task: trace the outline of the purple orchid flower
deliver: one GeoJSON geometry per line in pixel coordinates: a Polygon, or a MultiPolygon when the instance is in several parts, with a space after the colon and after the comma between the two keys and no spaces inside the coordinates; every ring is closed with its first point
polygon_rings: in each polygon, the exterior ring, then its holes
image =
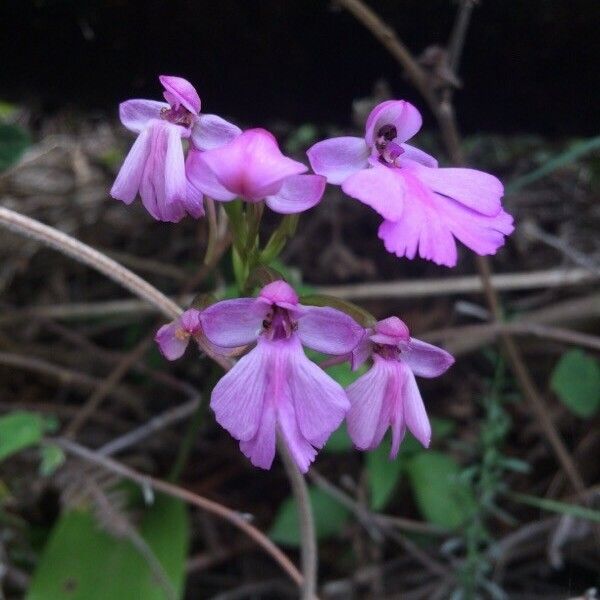
{"type": "Polygon", "coordinates": [[[372,367],[345,390],[352,405],[347,415],[348,432],[355,445],[361,450],[374,449],[380,444],[389,426],[392,432],[391,458],[396,457],[407,427],[424,447],[428,447],[431,439],[431,426],[414,375],[429,378],[437,377],[446,371],[454,362],[454,358],[447,352],[435,346],[411,337],[407,326],[398,317],[391,317],[378,322],[373,329],[367,330],[367,334],[353,353],[353,368],[357,367],[370,357],[374,360],[372,367]]]}
{"type": "Polygon", "coordinates": [[[512,217],[502,209],[503,186],[499,180],[491,175],[477,170],[462,168],[438,168],[438,163],[433,157],[405,142],[421,129],[422,119],[417,109],[407,101],[385,101],[373,109],[367,120],[365,137],[339,137],[317,142],[307,153],[314,172],[326,176],[329,183],[340,184],[344,192],[373,208],[384,218],[378,233],[389,252],[412,259],[417,254],[440,265],[455,266],[457,261],[456,238],[480,255],[494,254],[514,228],[512,217]]]}
{"type": "Polygon", "coordinates": [[[264,287],[257,298],[243,298],[223,301],[204,309],[200,318],[204,333],[211,342],[221,347],[237,347],[257,342],[256,347],[238,361],[234,367],[216,384],[211,397],[211,405],[217,420],[240,444],[241,451],[258,467],[270,469],[274,458],[278,431],[301,471],[306,472],[316,456],[316,449],[322,447],[331,434],[342,422],[350,405],[344,389],[305,356],[302,345],[330,355],[345,355],[352,351],[364,334],[364,330],[348,315],[329,307],[302,306],[293,288],[283,281],[276,281],[264,287]]]}
{"type": "Polygon", "coordinates": [[[160,350],[164,357],[171,361],[179,359],[184,353],[190,340],[201,334],[201,327],[199,319],[200,315],[200,311],[193,309],[188,309],[179,317],[170,323],[162,326],[157,332],[155,338],[160,350]]]}
{"type": "Polygon", "coordinates": [[[196,189],[198,194],[205,194],[217,200],[225,202],[240,197],[249,202],[255,203],[264,200],[271,209],[282,214],[299,213],[312,207],[320,201],[326,184],[326,179],[320,175],[303,174],[308,170],[308,166],[282,155],[274,135],[263,129],[251,129],[245,131],[225,146],[205,152],[191,151],[188,156],[186,170],[189,182],[196,189]]]}
{"type": "Polygon", "coordinates": [[[164,88],[164,96],[167,102],[139,99],[129,100],[120,104],[120,119],[124,126],[138,135],[119,172],[111,191],[111,196],[129,205],[139,193],[146,210],[157,220],[178,223],[187,213],[196,219],[204,215],[203,198],[195,188],[188,188],[185,172],[185,163],[182,139],[190,139],[192,147],[201,150],[210,150],[228,142],[242,132],[238,127],[215,115],[200,113],[201,101],[194,87],[186,80],[180,77],[161,75],[159,79],[164,88]]]}

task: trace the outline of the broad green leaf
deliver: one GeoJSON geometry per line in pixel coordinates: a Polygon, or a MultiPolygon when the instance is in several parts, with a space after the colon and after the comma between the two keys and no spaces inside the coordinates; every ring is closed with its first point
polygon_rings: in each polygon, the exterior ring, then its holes
{"type": "Polygon", "coordinates": [[[458,527],[464,523],[471,513],[474,505],[474,500],[472,491],[468,484],[459,480],[460,467],[451,457],[437,451],[429,451],[419,453],[412,457],[408,465],[408,472],[417,505],[421,513],[426,520],[434,524],[451,529],[458,527]]]}
{"type": "Polygon", "coordinates": [[[17,125],[0,123],[0,172],[5,170],[18,161],[23,153],[31,143],[29,135],[24,129],[17,125]]]}
{"type": "Polygon", "coordinates": [[[370,490],[370,499],[371,507],[375,510],[381,510],[387,505],[395,488],[400,478],[406,462],[404,455],[401,453],[394,459],[389,459],[389,441],[384,441],[373,451],[366,453],[366,462],[368,474],[368,482],[370,490]]]}
{"type": "Polygon", "coordinates": [[[576,349],[566,353],[561,357],[552,374],[551,381],[551,387],[561,400],[572,412],[580,417],[585,418],[593,416],[600,407],[600,366],[596,360],[582,350],[576,349]]]}
{"type": "MultiPolygon", "coordinates": [[[[94,517],[89,511],[77,510],[64,513],[54,527],[33,577],[26,600],[138,600],[164,600],[168,597],[144,558],[128,540],[115,538],[98,526],[94,517]]],[[[185,562],[188,544],[188,525],[185,506],[180,501],[164,496],[157,496],[153,505],[144,511],[139,531],[168,576],[177,598],[181,598],[185,579],[185,562]]]]}
{"type": "MultiPolygon", "coordinates": [[[[350,512],[330,496],[320,489],[310,486],[309,491],[311,503],[313,509],[317,539],[321,540],[336,536],[341,530],[348,518],[350,512]]],[[[279,509],[269,535],[276,543],[297,547],[300,543],[300,536],[298,522],[298,517],[295,499],[289,496],[282,504],[279,509]]]]}
{"type": "Polygon", "coordinates": [[[38,444],[42,438],[45,429],[43,416],[35,413],[18,411],[20,412],[14,412],[0,418],[0,461],[17,452],[34,445],[38,444]]]}

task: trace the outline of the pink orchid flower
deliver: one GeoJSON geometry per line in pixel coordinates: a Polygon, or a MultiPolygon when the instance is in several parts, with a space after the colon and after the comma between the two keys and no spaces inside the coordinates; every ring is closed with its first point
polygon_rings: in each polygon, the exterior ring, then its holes
{"type": "Polygon", "coordinates": [[[228,142],[242,132],[238,127],[215,115],[200,113],[201,101],[194,87],[184,78],[162,75],[159,79],[164,88],[164,96],[167,102],[139,99],[129,100],[120,104],[120,119],[124,126],[138,135],[119,172],[111,191],[111,196],[130,205],[139,193],[144,206],[151,216],[160,221],[179,222],[187,213],[196,219],[204,215],[203,198],[194,188],[188,189],[185,173],[185,163],[182,139],[190,139],[193,147],[203,150],[210,150],[228,142]]]}
{"type": "Polygon", "coordinates": [[[457,261],[456,238],[480,255],[494,254],[514,228],[512,217],[502,209],[503,186],[499,180],[491,175],[477,170],[462,168],[440,168],[433,157],[405,142],[421,129],[422,119],[417,109],[407,101],[385,101],[373,109],[367,120],[365,137],[339,137],[318,142],[307,151],[313,170],[317,173],[326,176],[329,183],[340,184],[344,192],[373,208],[384,218],[378,233],[389,252],[412,259],[417,254],[440,265],[455,266],[457,261]]]}
{"type": "Polygon", "coordinates": [[[350,405],[343,388],[306,357],[302,345],[330,355],[344,355],[352,351],[364,334],[363,329],[348,315],[329,307],[302,306],[293,288],[283,281],[276,281],[264,287],[257,298],[243,298],[223,301],[204,309],[200,318],[204,333],[211,342],[221,347],[234,347],[257,343],[216,385],[212,394],[211,405],[217,420],[240,444],[241,451],[258,467],[269,469],[274,459],[277,433],[279,433],[301,471],[306,472],[316,456],[316,448],[321,448],[334,430],[341,424],[350,405]]]}
{"type": "Polygon", "coordinates": [[[158,331],[155,338],[160,350],[164,357],[171,361],[179,359],[184,353],[190,340],[201,334],[201,327],[199,319],[200,315],[200,311],[195,309],[187,309],[181,316],[170,323],[162,326],[158,331]]]}
{"type": "Polygon", "coordinates": [[[320,201],[326,184],[326,179],[320,175],[304,174],[308,170],[307,166],[282,154],[274,136],[264,129],[251,129],[245,131],[225,146],[205,152],[193,151],[189,153],[186,165],[186,171],[190,183],[198,192],[224,202],[240,197],[249,202],[255,203],[264,200],[271,209],[282,214],[299,213],[312,207],[320,201]]]}
{"type": "Polygon", "coordinates": [[[345,390],[352,405],[347,415],[348,432],[355,445],[361,450],[374,449],[380,444],[386,431],[390,427],[392,432],[391,459],[396,456],[407,427],[424,447],[428,447],[431,439],[431,426],[414,375],[431,378],[441,375],[454,363],[454,358],[447,352],[435,346],[411,337],[407,326],[398,317],[391,317],[378,322],[373,329],[367,330],[367,334],[353,353],[355,368],[370,357],[374,360],[372,367],[345,390]]]}

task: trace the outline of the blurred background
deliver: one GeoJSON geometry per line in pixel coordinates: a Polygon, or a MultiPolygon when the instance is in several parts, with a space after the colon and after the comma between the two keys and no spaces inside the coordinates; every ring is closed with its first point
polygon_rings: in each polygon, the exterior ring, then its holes
{"type": "MultiPolygon", "coordinates": [[[[388,443],[369,455],[354,451],[344,429],[336,432],[315,463],[309,482],[319,537],[321,598],[428,599],[462,598],[595,599],[600,580],[598,475],[600,387],[600,136],[599,2],[592,0],[479,1],[474,6],[458,73],[443,81],[451,88],[466,161],[503,179],[507,206],[518,228],[490,263],[507,325],[494,324],[471,252],[462,251],[458,267],[452,271],[421,260],[407,261],[387,254],[376,234],[379,216],[329,186],[323,203],[302,217],[297,233],[275,264],[302,292],[327,291],[357,302],[379,318],[397,313],[416,336],[447,347],[458,361],[443,378],[419,381],[435,429],[432,450],[424,451],[409,437],[396,461],[387,461],[388,443]],[[498,332],[509,332],[520,356],[507,358],[498,332]]],[[[0,598],[54,599],[295,598],[298,592],[274,562],[239,530],[172,498],[123,481],[110,471],[66,456],[51,436],[65,436],[122,462],[246,514],[297,562],[298,527],[288,482],[278,461],[269,473],[252,468],[209,411],[206,392],[215,374],[193,348],[178,363],[166,363],[151,340],[163,318],[103,276],[45,247],[0,229],[0,598]]],[[[423,111],[424,126],[414,143],[449,163],[434,117],[388,51],[346,9],[327,0],[195,1],[3,0],[0,11],[0,204],[60,229],[111,256],[169,295],[231,290],[232,272],[227,250],[212,270],[201,267],[207,240],[206,222],[187,219],[176,225],[154,222],[137,202],[128,208],[107,195],[133,137],[118,123],[118,103],[129,98],[161,98],[158,74],[182,75],[198,88],[204,111],[221,115],[244,127],[265,126],[276,134],[284,151],[302,160],[314,141],[335,135],[359,135],[370,108],[388,98],[407,98],[423,111]]],[[[454,0],[369,0],[368,5],[391,27],[433,76],[441,74],[443,54],[462,3],[454,0]]],[[[356,375],[336,366],[329,373],[346,386],[356,375]]],[[[278,223],[273,214],[266,216],[266,234],[278,223]]]]}

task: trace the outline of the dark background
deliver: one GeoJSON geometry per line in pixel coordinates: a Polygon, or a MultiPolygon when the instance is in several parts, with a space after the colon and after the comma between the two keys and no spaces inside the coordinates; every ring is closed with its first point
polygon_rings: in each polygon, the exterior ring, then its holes
{"type": "MultiPolygon", "coordinates": [[[[118,101],[132,97],[157,97],[160,89],[156,77],[160,73],[184,75],[197,85],[206,111],[227,115],[249,125],[267,124],[279,119],[298,124],[305,122],[348,124],[351,100],[369,94],[376,79],[387,78],[395,95],[419,101],[390,56],[352,16],[334,7],[328,0],[148,0],[144,1],[4,0],[0,4],[0,99],[27,103],[46,114],[66,105],[110,113],[118,101]]],[[[483,0],[474,12],[460,72],[465,86],[457,95],[459,118],[464,131],[530,132],[553,136],[588,136],[599,132],[598,104],[600,72],[596,58],[600,53],[600,2],[596,0],[483,0]]],[[[457,4],[450,0],[371,0],[371,4],[417,54],[430,44],[447,42],[457,4]]]]}

